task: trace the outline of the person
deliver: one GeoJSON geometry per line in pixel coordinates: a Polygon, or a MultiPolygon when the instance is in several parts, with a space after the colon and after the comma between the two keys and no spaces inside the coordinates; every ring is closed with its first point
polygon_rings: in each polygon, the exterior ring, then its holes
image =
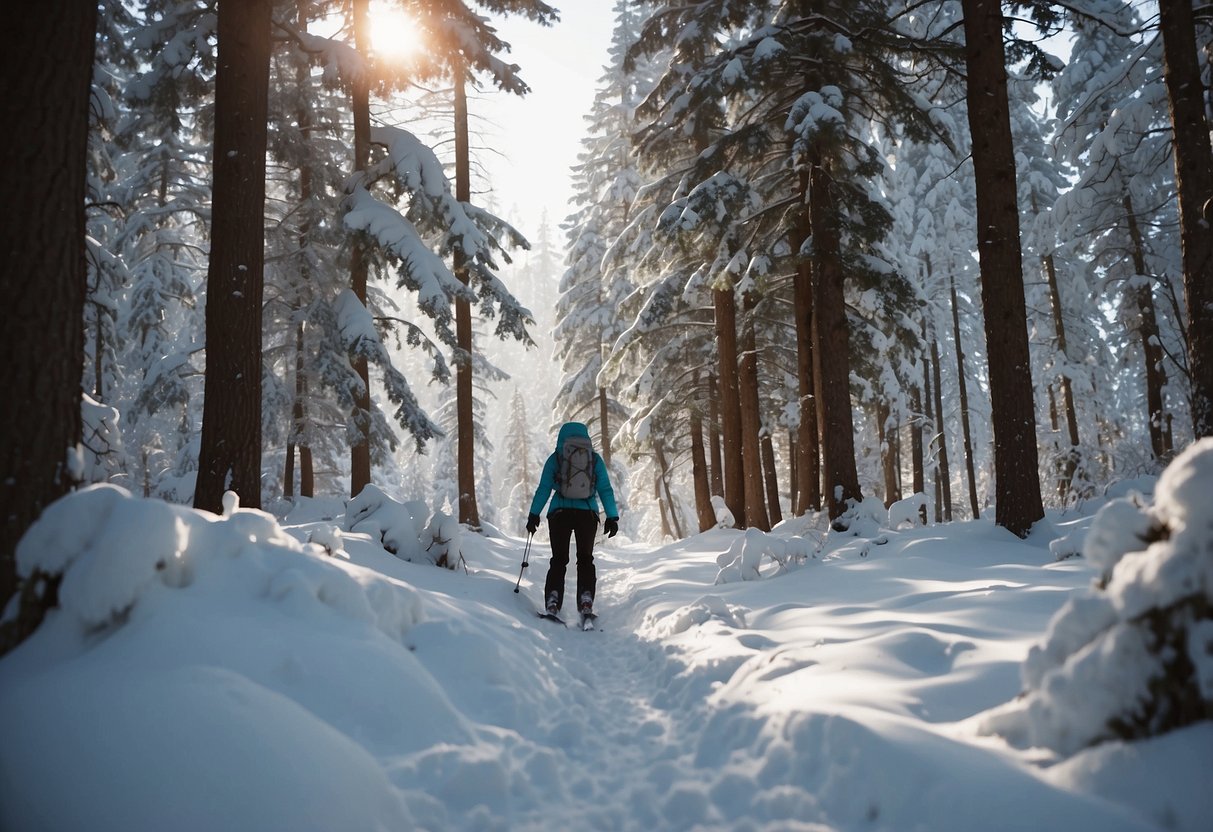
{"type": "Polygon", "coordinates": [[[536,532],[540,522],[540,513],[551,499],[547,517],[552,555],[544,589],[545,609],[550,616],[558,614],[563,604],[566,572],[570,554],[570,538],[575,538],[577,561],[577,610],[584,615],[592,614],[596,585],[596,573],[593,557],[593,546],[599,523],[599,497],[606,515],[603,531],[611,538],[618,532],[619,514],[605,463],[597,453],[592,453],[594,473],[588,498],[566,497],[558,483],[566,439],[581,437],[588,446],[590,437],[586,426],[578,422],[569,422],[560,427],[555,452],[548,457],[531,504],[526,527],[529,534],[536,532]]]}

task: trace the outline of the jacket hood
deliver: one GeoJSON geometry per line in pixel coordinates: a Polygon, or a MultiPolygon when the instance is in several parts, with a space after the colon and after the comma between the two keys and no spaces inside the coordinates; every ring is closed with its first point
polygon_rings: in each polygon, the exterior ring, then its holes
{"type": "Polygon", "coordinates": [[[590,438],[590,434],[586,425],[579,422],[566,422],[559,430],[556,447],[557,455],[561,452],[565,439],[569,437],[579,437],[590,438]]]}

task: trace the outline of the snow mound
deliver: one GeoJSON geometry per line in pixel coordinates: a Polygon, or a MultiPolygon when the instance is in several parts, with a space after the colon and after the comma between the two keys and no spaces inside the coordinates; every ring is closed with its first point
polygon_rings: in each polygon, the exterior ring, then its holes
{"type": "Polygon", "coordinates": [[[1111,501],[1096,514],[1083,553],[1104,575],[1089,592],[1071,599],[1055,616],[1043,641],[1031,649],[1022,670],[1025,695],[979,719],[979,731],[1004,735],[1013,745],[1047,747],[1065,756],[1108,740],[1156,736],[1213,717],[1213,438],[1192,445],[1169,466],[1158,481],[1153,507],[1135,495],[1111,501]]]}
{"type": "Polygon", "coordinates": [[[346,508],[346,527],[349,532],[367,534],[385,549],[403,560],[412,561],[426,556],[425,551],[429,543],[423,535],[429,509],[423,501],[410,501],[403,503],[394,500],[377,486],[367,485],[359,494],[348,502],[346,508]]]}
{"type": "Polygon", "coordinates": [[[761,579],[760,568],[767,558],[776,564],[777,574],[814,556],[815,547],[803,538],[785,536],[767,533],[755,528],[749,528],[735,540],[727,551],[718,557],[717,564],[721,567],[715,581],[716,585],[761,579]]]}

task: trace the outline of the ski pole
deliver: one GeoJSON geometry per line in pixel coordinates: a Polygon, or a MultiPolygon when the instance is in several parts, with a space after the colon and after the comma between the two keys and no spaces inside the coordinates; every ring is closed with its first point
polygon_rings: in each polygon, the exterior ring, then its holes
{"type": "Polygon", "coordinates": [[[526,536],[526,548],[523,549],[523,568],[518,570],[518,582],[514,587],[514,592],[518,592],[518,587],[523,586],[523,571],[531,565],[526,562],[526,557],[530,552],[530,539],[536,535],[534,531],[527,535],[526,536]]]}

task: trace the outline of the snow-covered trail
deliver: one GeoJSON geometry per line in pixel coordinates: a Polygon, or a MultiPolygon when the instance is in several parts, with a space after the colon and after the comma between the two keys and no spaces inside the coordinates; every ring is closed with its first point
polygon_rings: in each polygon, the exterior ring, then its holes
{"type": "Polygon", "coordinates": [[[372,830],[737,830],[741,832],[915,830],[1203,830],[1213,812],[1213,725],[1147,743],[1100,748],[1049,767],[974,728],[973,716],[1016,697],[1022,659],[1064,601],[1093,578],[1089,563],[1052,560],[1046,543],[1020,541],[984,522],[841,539],[786,571],[765,560],[753,579],[719,584],[719,557],[747,540],[763,545],[814,539],[807,528],[769,536],[722,529],[658,548],[599,541],[599,631],[566,630],[534,615],[548,564],[547,546],[536,542],[521,593],[514,593],[524,542],[501,534],[462,536],[467,571],[436,568],[425,557],[397,558],[374,533],[334,530],[340,507],[313,506],[282,524],[257,511],[220,518],[98,487],[77,493],[39,525],[37,550],[68,567],[57,610],[31,639],[0,661],[0,828],[31,830],[372,830]]]}
{"type": "MultiPolygon", "coordinates": [[[[714,540],[704,551],[608,545],[597,551],[599,630],[587,632],[531,617],[548,564],[545,551],[533,552],[524,594],[504,603],[521,643],[512,658],[529,651],[538,669],[526,693],[531,707],[516,710],[506,733],[482,726],[481,741],[495,743],[510,773],[496,800],[447,801],[443,812],[421,820],[456,828],[641,830],[1024,829],[1056,828],[1138,830],[1152,827],[1119,807],[1056,787],[1007,749],[981,740],[949,721],[1015,695],[1017,654],[1071,587],[1085,580],[1085,567],[1071,565],[1041,572],[1049,581],[1033,587],[1024,567],[966,554],[972,565],[957,571],[923,559],[921,580],[899,561],[834,561],[835,584],[812,568],[784,579],[716,587],[714,540]],[[973,616],[959,613],[984,596],[989,610],[973,616]]],[[[492,794],[482,783],[464,781],[472,792],[492,794]]],[[[429,779],[424,770],[409,766],[409,778],[429,779]]]]}
{"type": "MultiPolygon", "coordinates": [[[[687,807],[678,805],[682,793],[677,787],[693,751],[693,740],[708,714],[703,700],[673,707],[667,683],[683,666],[660,645],[643,639],[633,632],[638,614],[632,582],[634,559],[650,557],[649,550],[613,548],[597,550],[599,629],[585,632],[578,629],[575,615],[567,612],[568,628],[536,618],[535,634],[550,662],[548,669],[554,681],[542,710],[544,717],[536,724],[519,732],[549,755],[550,769],[537,771],[531,781],[540,802],[531,806],[516,804],[508,829],[579,828],[601,830],[676,828],[688,821],[687,807]]],[[[533,578],[540,584],[547,567],[547,556],[532,557],[533,578]]],[[[532,609],[530,599],[523,599],[526,614],[532,609]]]]}

